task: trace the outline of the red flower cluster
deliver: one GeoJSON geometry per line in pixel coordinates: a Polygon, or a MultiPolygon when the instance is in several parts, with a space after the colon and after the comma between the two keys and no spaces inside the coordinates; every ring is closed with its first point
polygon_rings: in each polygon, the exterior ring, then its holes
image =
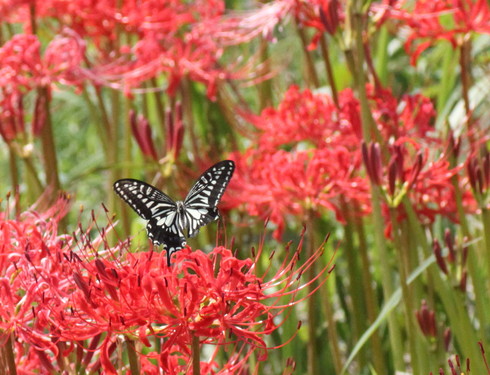
{"type": "Polygon", "coordinates": [[[222,45],[235,45],[248,42],[259,35],[269,39],[273,39],[273,31],[276,26],[291,16],[301,25],[314,28],[316,32],[309,47],[314,49],[322,33],[326,32],[334,34],[345,17],[343,12],[342,3],[337,0],[316,0],[312,1],[290,0],[275,0],[264,4],[251,11],[234,14],[223,17],[216,22],[206,22],[201,25],[210,35],[222,45]]]}
{"type": "Polygon", "coordinates": [[[151,252],[129,253],[127,241],[111,248],[106,243],[104,229],[98,239],[91,239],[90,231],[79,230],[78,236],[57,236],[57,225],[66,207],[64,201],[43,216],[34,213],[24,214],[24,220],[1,220],[0,225],[0,336],[3,344],[13,336],[17,369],[27,372],[37,368],[61,373],[63,366],[81,366],[88,371],[102,370],[105,374],[116,374],[116,363],[118,340],[123,339],[135,342],[138,348],[137,353],[145,373],[177,374],[188,369],[193,338],[197,338],[200,345],[215,345],[215,354],[201,366],[204,373],[235,373],[252,353],[258,352],[257,360],[265,360],[268,348],[264,338],[280,326],[287,308],[298,302],[298,291],[311,283],[323,284],[331,265],[327,266],[312,280],[303,285],[299,285],[299,278],[322,254],[321,248],[301,266],[297,265],[300,248],[285,259],[275,275],[257,275],[254,260],[238,260],[225,247],[217,247],[209,254],[187,248],[178,253],[176,263],[171,267],[167,267],[164,255],[151,252]],[[235,352],[218,372],[215,356],[222,347],[231,344],[235,346],[235,352]],[[66,364],[62,358],[75,354],[77,359],[76,363],[66,364]]]}
{"type": "MultiPolygon", "coordinates": [[[[244,204],[249,214],[268,218],[278,226],[274,236],[279,237],[283,231],[289,214],[303,219],[311,213],[318,214],[321,209],[333,210],[338,220],[343,221],[343,210],[346,204],[352,206],[353,212],[366,213],[370,210],[369,184],[362,172],[360,104],[349,89],[339,93],[339,109],[334,105],[331,98],[324,94],[314,94],[308,90],[301,91],[293,85],[277,108],[267,108],[258,116],[249,116],[250,121],[261,131],[258,140],[258,147],[233,156],[237,166],[234,180],[231,182],[227,199],[236,205],[244,204]]],[[[396,184],[404,196],[409,191],[416,212],[426,221],[433,221],[437,213],[455,219],[454,187],[450,180],[461,168],[451,169],[444,157],[434,160],[436,150],[443,154],[443,144],[436,136],[432,126],[435,110],[429,99],[421,95],[405,96],[400,99],[395,98],[389,90],[368,86],[368,95],[377,129],[373,137],[381,136],[391,148],[392,161],[385,163],[379,151],[374,165],[368,172],[372,181],[375,176],[377,185],[384,184],[385,190],[392,200],[400,191],[395,191],[396,184]],[[426,152],[430,148],[434,153],[426,152]]]]}
{"type": "MultiPolygon", "coordinates": [[[[179,0],[165,1],[146,0],[142,1],[125,1],[120,4],[112,0],[102,0],[95,4],[91,1],[82,1],[70,2],[58,0],[46,1],[0,1],[0,11],[11,21],[22,22],[29,33],[35,33],[30,11],[34,11],[35,22],[45,19],[54,20],[59,25],[58,34],[68,32],[93,43],[98,54],[93,58],[83,77],[88,77],[97,85],[104,85],[129,91],[145,80],[156,77],[160,73],[166,74],[168,78],[167,90],[173,95],[182,77],[186,77],[206,84],[209,96],[214,98],[217,81],[231,75],[226,70],[219,67],[218,61],[223,49],[213,40],[208,30],[198,27],[200,23],[214,20],[224,13],[224,2],[220,0],[187,2],[179,0]],[[133,46],[123,45],[121,40],[133,39],[133,46]]],[[[46,54],[41,65],[25,64],[26,69],[32,68],[35,73],[41,66],[55,63],[57,69],[62,61],[72,64],[72,57],[59,50],[62,46],[58,42],[56,54],[46,54]],[[50,61],[54,57],[59,61],[50,61]]],[[[22,34],[13,38],[37,38],[31,34],[22,34]]],[[[65,50],[78,52],[79,48],[73,44],[65,50]]],[[[0,71],[6,59],[0,61],[0,71]]],[[[39,56],[38,52],[32,56],[39,56]]]]}
{"type": "Polygon", "coordinates": [[[455,47],[461,43],[466,35],[473,33],[490,33],[490,7],[487,0],[448,0],[442,1],[420,0],[413,2],[409,2],[405,0],[395,2],[393,9],[390,4],[389,14],[393,17],[399,19],[411,29],[405,45],[407,51],[411,56],[411,61],[414,65],[419,55],[426,49],[434,44],[437,40],[447,40],[455,47]],[[403,7],[407,4],[408,10],[403,7]]]}
{"type": "MultiPolygon", "coordinates": [[[[54,84],[58,83],[79,86],[87,74],[81,66],[85,51],[85,45],[76,35],[67,32],[65,36],[56,37],[46,48],[42,57],[41,54],[41,43],[35,35],[20,34],[15,36],[0,48],[0,133],[6,142],[10,142],[25,131],[25,125],[23,105],[23,98],[29,91],[43,87],[49,88],[54,84]]],[[[41,118],[42,106],[37,103],[35,116],[32,122],[31,131],[33,135],[38,135],[42,129],[44,122],[41,118]]]]}
{"type": "MultiPolygon", "coordinates": [[[[13,337],[17,368],[22,373],[30,373],[36,369],[45,368],[48,372],[53,369],[52,360],[46,359],[51,355],[57,358],[61,349],[51,333],[57,329],[51,325],[51,311],[64,306],[70,291],[74,289],[72,284],[71,269],[64,264],[63,259],[67,252],[69,237],[57,235],[59,221],[66,211],[66,201],[60,200],[57,205],[43,214],[32,212],[24,213],[19,220],[10,220],[2,215],[0,222],[0,342],[5,345],[9,338],[13,337]]],[[[5,352],[1,355],[6,358],[5,352]]]]}

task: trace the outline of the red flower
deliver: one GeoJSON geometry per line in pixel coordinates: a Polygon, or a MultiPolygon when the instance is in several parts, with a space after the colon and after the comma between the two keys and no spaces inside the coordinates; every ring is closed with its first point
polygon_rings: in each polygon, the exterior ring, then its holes
{"type": "Polygon", "coordinates": [[[268,218],[278,226],[274,236],[280,238],[289,214],[303,219],[310,210],[317,214],[323,209],[333,210],[336,214],[338,220],[343,221],[341,210],[341,202],[355,201],[359,208],[364,211],[369,210],[368,201],[368,187],[365,179],[355,176],[354,171],[360,168],[360,163],[356,155],[350,152],[343,147],[338,146],[334,148],[324,148],[315,150],[287,152],[282,150],[273,152],[262,150],[250,150],[242,155],[235,154],[233,158],[237,166],[234,178],[231,183],[229,189],[228,200],[238,204],[245,204],[247,210],[250,215],[257,215],[265,219],[268,218]]]}
{"type": "Polygon", "coordinates": [[[40,51],[41,45],[36,36],[27,34],[17,34],[0,48],[0,85],[7,93],[19,90],[28,90],[53,83],[80,83],[83,77],[80,65],[83,59],[85,45],[74,33],[64,37],[57,37],[48,45],[42,59],[40,51]]]}
{"type": "MultiPolygon", "coordinates": [[[[314,94],[308,90],[301,91],[293,85],[277,108],[266,108],[259,116],[249,116],[250,121],[261,131],[258,137],[258,147],[249,149],[241,155],[235,153],[234,158],[237,164],[237,171],[224,200],[231,204],[245,206],[249,214],[269,219],[278,226],[274,236],[279,237],[284,229],[288,215],[299,217],[303,220],[308,212],[318,213],[325,208],[334,211],[338,220],[343,221],[342,208],[345,203],[353,203],[360,215],[370,211],[369,187],[361,172],[361,154],[359,145],[362,138],[359,102],[349,88],[339,93],[339,109],[334,105],[331,98],[324,94],[314,94]]],[[[378,133],[373,132],[373,136],[379,135],[393,143],[402,143],[417,139],[420,145],[440,147],[440,141],[432,136],[435,111],[429,99],[421,95],[405,96],[398,101],[389,90],[367,86],[368,96],[378,133]]]]}
{"type": "MultiPolygon", "coordinates": [[[[85,70],[81,68],[84,52],[84,44],[75,34],[67,32],[67,36],[57,36],[47,47],[42,58],[40,50],[42,45],[36,36],[25,34],[17,34],[0,48],[0,133],[7,143],[11,142],[19,135],[25,132],[23,101],[23,97],[27,92],[40,87],[50,87],[55,83],[75,85],[80,85],[86,75],[85,70]]],[[[44,106],[38,101],[31,129],[32,135],[38,135],[42,129],[44,122],[43,116],[44,106]]],[[[46,97],[37,99],[46,101],[46,97]]]]}
{"type": "MultiPolygon", "coordinates": [[[[389,163],[383,164],[381,153],[375,145],[368,147],[363,144],[363,157],[367,172],[373,184],[380,186],[388,207],[397,209],[401,218],[406,216],[404,208],[401,204],[404,197],[407,196],[422,223],[433,223],[437,215],[441,215],[454,221],[458,221],[455,192],[452,179],[461,170],[462,166],[452,168],[444,155],[435,160],[431,160],[431,156],[428,149],[422,149],[421,145],[410,139],[399,139],[390,150],[391,157],[389,163]]],[[[470,199],[467,191],[463,197],[465,201],[465,208],[469,211],[475,211],[475,204],[470,199]]]]}
{"type": "Polygon", "coordinates": [[[411,56],[411,61],[414,65],[418,57],[423,51],[439,40],[447,40],[455,47],[461,41],[457,39],[471,33],[490,33],[490,8],[487,0],[447,0],[441,1],[419,0],[414,2],[400,1],[395,8],[390,12],[392,16],[401,20],[409,27],[411,32],[407,39],[405,46],[408,52],[411,56]],[[414,4],[412,9],[406,10],[401,7],[406,3],[414,4]],[[418,39],[422,41],[417,44],[418,39]]]}
{"type": "Polygon", "coordinates": [[[316,147],[322,147],[341,144],[348,149],[353,149],[357,148],[359,140],[348,118],[351,112],[350,101],[358,102],[347,92],[348,99],[341,98],[341,107],[346,109],[339,113],[330,96],[322,94],[314,94],[309,90],[300,91],[298,87],[293,85],[286,92],[283,99],[277,108],[265,108],[259,116],[249,116],[249,120],[262,132],[259,141],[260,147],[268,149],[286,145],[293,145],[302,141],[307,141],[316,147]]]}
{"type": "Polygon", "coordinates": [[[302,25],[315,28],[317,30],[310,48],[314,48],[321,34],[325,31],[333,35],[344,18],[343,10],[340,2],[336,0],[318,0],[312,1],[290,0],[275,0],[262,5],[253,10],[236,14],[230,14],[222,18],[216,22],[207,22],[202,25],[203,29],[212,35],[214,39],[224,46],[235,45],[248,42],[259,36],[272,39],[272,35],[275,27],[282,22],[287,20],[288,16],[293,16],[302,25]]]}
{"type": "Polygon", "coordinates": [[[46,306],[54,310],[69,288],[70,270],[66,268],[60,260],[66,250],[67,238],[57,234],[58,223],[66,211],[66,201],[60,200],[54,207],[42,214],[26,211],[18,220],[10,220],[2,215],[0,219],[0,343],[4,344],[10,336],[14,337],[17,365],[18,371],[27,370],[34,368],[53,371],[55,365],[50,361],[45,360],[49,355],[57,356],[60,350],[53,338],[49,321],[49,311],[46,306]]]}
{"type": "MultiPolygon", "coordinates": [[[[109,332],[104,345],[109,348],[112,334],[121,333],[139,338],[145,345],[151,347],[150,336],[164,340],[160,354],[156,356],[161,367],[169,374],[179,372],[175,367],[169,367],[176,352],[188,356],[192,337],[198,336],[201,344],[221,344],[234,342],[251,347],[243,356],[248,357],[255,348],[261,350],[263,360],[267,347],[264,337],[278,328],[276,319],[294,300],[298,290],[297,277],[321,255],[319,251],[302,266],[295,269],[297,254],[293,255],[276,274],[265,279],[255,275],[255,263],[251,260],[238,260],[224,247],[217,247],[209,254],[188,249],[179,252],[175,265],[167,267],[163,255],[151,252],[147,253],[127,254],[126,259],[110,260],[97,259],[89,262],[71,262],[75,270],[74,276],[78,289],[70,296],[70,308],[73,312],[65,311],[63,320],[59,314],[56,322],[60,327],[60,337],[64,340],[83,340],[94,329],[100,332],[109,332]],[[290,304],[278,305],[279,300],[285,296],[290,296],[290,304]]],[[[109,372],[112,365],[108,357],[110,350],[101,350],[101,361],[109,372]]],[[[325,268],[316,278],[324,280],[325,268]]],[[[240,358],[237,364],[244,360],[240,358]]]]}

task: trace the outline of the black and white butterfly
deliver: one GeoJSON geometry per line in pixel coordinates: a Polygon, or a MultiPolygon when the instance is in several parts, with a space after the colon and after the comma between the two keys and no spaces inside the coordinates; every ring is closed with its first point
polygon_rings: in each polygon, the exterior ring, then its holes
{"type": "Polygon", "coordinates": [[[114,191],[144,219],[148,221],[146,227],[149,238],[155,245],[163,245],[166,250],[168,266],[170,263],[170,258],[172,254],[186,246],[186,237],[193,237],[197,235],[200,227],[218,219],[219,215],[217,206],[231,178],[235,168],[234,162],[230,160],[225,160],[217,163],[204,172],[191,189],[183,201],[175,201],[155,187],[142,181],[131,179],[122,179],[114,182],[114,191]]]}

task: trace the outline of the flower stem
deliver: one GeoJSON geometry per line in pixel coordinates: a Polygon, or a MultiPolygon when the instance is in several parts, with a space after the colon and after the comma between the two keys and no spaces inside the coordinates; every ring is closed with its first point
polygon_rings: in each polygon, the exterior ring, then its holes
{"type": "Polygon", "coordinates": [[[329,50],[326,36],[323,33],[320,39],[320,45],[321,51],[325,65],[325,68],[327,73],[327,77],[331,90],[332,94],[332,98],[336,107],[339,108],[338,92],[336,83],[332,68],[329,50]]]}
{"type": "Polygon", "coordinates": [[[340,374],[343,366],[342,359],[342,352],[339,346],[339,342],[341,342],[338,335],[337,328],[334,316],[334,310],[332,306],[332,299],[328,283],[325,283],[320,290],[324,304],[326,315],[328,327],[327,331],[329,344],[332,355],[333,363],[335,370],[335,374],[340,374]]]}
{"type": "Polygon", "coordinates": [[[408,284],[408,276],[410,272],[410,264],[408,244],[407,243],[402,236],[402,230],[398,222],[395,208],[390,208],[390,217],[395,244],[395,249],[397,256],[401,287],[405,311],[405,320],[407,324],[407,335],[412,361],[411,365],[415,374],[422,373],[419,364],[420,360],[417,355],[418,349],[417,351],[416,336],[417,328],[414,315],[415,309],[413,298],[413,290],[408,284]]]}
{"type": "Polygon", "coordinates": [[[127,336],[125,339],[127,351],[131,373],[133,375],[138,374],[140,373],[139,364],[135,347],[135,342],[129,338],[127,336]]]}
{"type": "MultiPolygon", "coordinates": [[[[362,282],[362,278],[358,276],[361,274],[358,256],[358,252],[354,245],[354,234],[352,220],[349,214],[349,207],[343,202],[342,210],[347,219],[347,223],[344,228],[344,249],[347,260],[347,270],[349,277],[349,285],[348,285],[351,303],[351,312],[353,321],[351,325],[353,341],[357,342],[365,329],[365,323],[367,319],[365,315],[366,310],[362,282]]],[[[358,353],[360,369],[366,365],[366,349],[364,348],[358,353]]]]}
{"type": "MultiPolygon", "coordinates": [[[[262,110],[267,107],[272,105],[273,96],[274,98],[272,87],[272,79],[267,79],[260,83],[258,87],[259,101],[259,108],[262,110]]],[[[264,64],[264,70],[263,74],[268,76],[271,72],[271,62],[269,54],[269,41],[262,37],[260,39],[260,59],[262,64],[264,64]]]]}
{"type": "MultiPolygon", "coordinates": [[[[318,302],[315,294],[313,294],[307,299],[308,322],[308,337],[309,337],[307,345],[308,367],[308,375],[318,375],[321,373],[318,365],[318,352],[316,336],[319,319],[317,314],[318,302]]],[[[306,242],[307,249],[306,258],[308,259],[314,254],[314,223],[312,210],[309,210],[306,217],[306,227],[309,232],[307,235],[307,244],[306,242]]],[[[312,280],[316,277],[315,264],[313,264],[308,270],[308,280],[312,280]]],[[[311,282],[309,285],[309,293],[310,295],[315,288],[317,283],[311,282]]]]}
{"type": "Polygon", "coordinates": [[[55,146],[52,126],[52,122],[50,110],[50,93],[48,87],[43,87],[38,90],[38,95],[44,96],[44,109],[46,121],[41,131],[41,138],[43,149],[43,158],[46,176],[47,185],[54,189],[53,193],[54,193],[53,197],[55,197],[60,188],[60,184],[58,172],[58,166],[55,146]]]}
{"type": "Polygon", "coordinates": [[[192,337],[191,349],[192,351],[192,361],[193,375],[200,375],[200,343],[199,336],[193,334],[192,337]]]}
{"type": "Polygon", "coordinates": [[[8,144],[9,154],[9,163],[11,176],[12,192],[14,196],[15,212],[16,216],[20,214],[20,196],[18,196],[19,190],[19,179],[17,165],[15,152],[10,144],[8,144]]]}
{"type": "MultiPolygon", "coordinates": [[[[478,336],[471,322],[467,307],[464,302],[466,296],[461,293],[457,293],[451,284],[447,282],[447,279],[442,279],[438,268],[434,266],[429,268],[434,287],[440,300],[446,311],[454,338],[463,355],[468,358],[478,358],[478,347],[473,343],[478,342],[478,336]]],[[[422,227],[414,214],[412,209],[409,209],[409,205],[405,205],[406,210],[411,229],[414,234],[413,239],[417,241],[419,245],[427,249],[430,247],[422,227]]],[[[475,374],[486,373],[478,360],[472,363],[472,370],[475,374]]]]}
{"type": "MultiPolygon", "coordinates": [[[[367,143],[371,141],[373,137],[379,138],[379,133],[374,123],[370,109],[366,91],[366,80],[365,73],[363,68],[365,59],[364,55],[363,28],[362,1],[356,0],[348,0],[346,8],[346,58],[353,75],[357,92],[361,107],[361,113],[363,136],[365,142],[367,143]]],[[[389,261],[390,257],[388,253],[384,236],[384,221],[381,209],[381,198],[379,189],[375,186],[371,184],[371,195],[372,211],[374,226],[374,239],[377,250],[377,256],[380,267],[384,299],[387,300],[394,294],[392,271],[389,261]]],[[[403,356],[403,351],[401,331],[400,327],[394,314],[388,314],[388,321],[389,335],[395,370],[402,371],[405,366],[403,356]]]]}
{"type": "Polygon", "coordinates": [[[462,93],[464,104],[466,116],[466,122],[467,132],[469,139],[471,145],[474,145],[474,138],[475,134],[473,134],[471,109],[469,96],[469,92],[471,81],[471,67],[470,63],[471,59],[471,40],[465,37],[460,47],[460,60],[459,58],[460,65],[461,77],[462,89],[462,93]]]}
{"type": "Polygon", "coordinates": [[[297,20],[296,25],[297,32],[300,38],[303,52],[306,64],[307,72],[307,81],[310,87],[318,88],[320,86],[318,76],[314,66],[313,60],[308,50],[307,45],[307,40],[304,29],[297,20]]]}
{"type": "MultiPolygon", "coordinates": [[[[374,238],[377,250],[378,250],[377,257],[380,267],[384,299],[388,301],[394,292],[392,270],[389,260],[390,258],[388,253],[384,236],[384,225],[380,201],[380,194],[376,186],[371,186],[372,196],[372,200],[374,228],[374,238]]],[[[395,370],[403,371],[404,367],[403,351],[401,331],[396,318],[394,314],[388,314],[388,328],[391,350],[393,354],[393,358],[395,370]]]]}
{"type": "Polygon", "coordinates": [[[4,348],[7,360],[9,375],[16,375],[17,373],[16,369],[15,356],[13,349],[13,334],[9,335],[8,339],[4,348]]]}
{"type": "MultiPolygon", "coordinates": [[[[355,231],[357,232],[359,239],[359,251],[362,267],[361,267],[363,291],[366,299],[366,303],[367,315],[369,324],[374,323],[378,314],[378,310],[375,301],[378,300],[373,289],[372,285],[374,285],[371,273],[370,272],[371,267],[368,252],[368,245],[366,239],[363,223],[361,218],[355,216],[354,221],[355,231]]],[[[373,333],[372,338],[373,361],[377,374],[387,373],[379,332],[377,331],[373,333]]]]}
{"type": "MultiPolygon", "coordinates": [[[[477,246],[470,244],[468,246],[468,272],[473,282],[475,299],[475,311],[479,321],[480,321],[480,334],[484,336],[483,328],[489,325],[487,310],[489,303],[488,293],[486,285],[487,279],[481,269],[481,262],[478,255],[477,246]]],[[[457,175],[454,175],[451,180],[455,193],[455,201],[462,234],[469,240],[470,240],[474,237],[470,231],[470,225],[467,219],[463,202],[463,195],[459,183],[459,179],[457,175]]],[[[456,161],[452,161],[452,164],[456,164],[456,161]]]]}

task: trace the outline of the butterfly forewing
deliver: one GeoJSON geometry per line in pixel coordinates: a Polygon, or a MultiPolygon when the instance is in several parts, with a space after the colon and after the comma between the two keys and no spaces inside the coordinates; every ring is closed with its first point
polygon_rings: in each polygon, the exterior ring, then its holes
{"type": "Polygon", "coordinates": [[[148,220],[146,228],[149,238],[157,245],[164,245],[167,249],[167,255],[181,249],[185,246],[185,238],[178,224],[177,205],[171,198],[151,185],[138,180],[129,179],[118,180],[113,186],[117,194],[133,208],[143,219],[148,220]]]}
{"type": "Polygon", "coordinates": [[[194,237],[199,231],[200,227],[219,218],[219,214],[216,207],[220,200],[233,174],[235,166],[233,161],[228,160],[224,160],[212,166],[201,175],[188,194],[184,201],[185,209],[185,213],[189,237],[194,237]]]}
{"type": "Polygon", "coordinates": [[[127,203],[145,220],[150,220],[158,212],[175,211],[176,205],[174,201],[168,196],[151,185],[141,181],[132,179],[123,179],[115,182],[114,189],[119,196],[127,203]]]}

